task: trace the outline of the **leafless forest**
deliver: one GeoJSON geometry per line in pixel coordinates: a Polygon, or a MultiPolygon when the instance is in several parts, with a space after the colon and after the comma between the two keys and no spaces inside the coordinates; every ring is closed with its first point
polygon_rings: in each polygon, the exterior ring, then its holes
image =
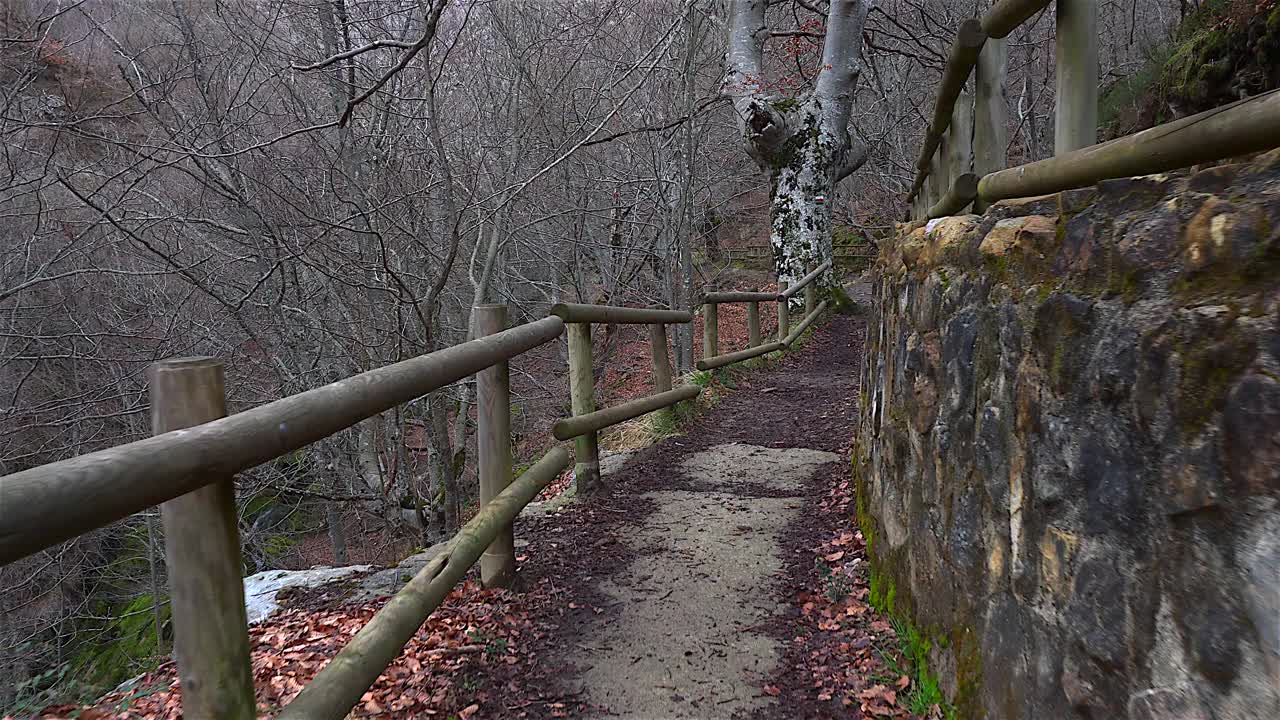
{"type": "MultiPolygon", "coordinates": [[[[465,340],[472,304],[508,302],[515,322],[539,315],[554,300],[687,308],[692,296],[719,281],[718,247],[768,243],[771,187],[740,129],[741,97],[726,81],[726,51],[740,17],[726,0],[78,0],[3,0],[0,23],[0,475],[149,435],[145,368],[165,356],[208,355],[224,359],[233,411],[465,340]]],[[[464,382],[239,478],[246,574],[296,562],[315,544],[326,562],[375,560],[433,540],[456,526],[476,495],[469,457],[471,388],[464,382]]],[[[128,520],[0,569],[0,714],[99,690],[145,668],[166,646],[163,552],[155,513],[128,520]]],[[[986,5],[954,0],[880,0],[849,47],[851,110],[842,121],[865,157],[827,200],[834,214],[824,242],[862,242],[901,216],[929,106],[955,28],[986,5]]],[[[775,100],[814,93],[829,13],[826,0],[740,1],[761,6],[768,30],[744,29],[764,44],[755,94],[775,100]]],[[[1050,11],[1008,38],[1009,163],[1052,154],[1054,26],[1050,11]]],[[[1102,93],[1139,71],[1166,45],[1189,0],[1100,2],[1102,93]]],[[[564,371],[555,349],[543,365],[515,368],[520,407],[545,409],[564,371]]],[[[683,325],[675,360],[681,373],[693,367],[693,330],[683,325]]],[[[513,418],[517,430],[547,421],[531,410],[513,418]]]]}

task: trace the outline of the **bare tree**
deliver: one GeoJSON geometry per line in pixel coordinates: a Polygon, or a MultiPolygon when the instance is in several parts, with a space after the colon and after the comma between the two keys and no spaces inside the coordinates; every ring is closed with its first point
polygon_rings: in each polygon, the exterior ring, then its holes
{"type": "Polygon", "coordinates": [[[829,5],[821,59],[812,90],[796,97],[780,97],[768,91],[763,53],[765,41],[771,36],[766,20],[767,0],[735,0],[730,16],[724,92],[732,98],[748,150],[755,162],[769,175],[771,198],[771,241],[779,281],[793,283],[805,274],[807,263],[817,264],[831,257],[831,203],[836,184],[862,166],[867,158],[867,148],[850,133],[849,122],[861,66],[862,33],[869,7],[867,0],[832,0],[829,5]]]}

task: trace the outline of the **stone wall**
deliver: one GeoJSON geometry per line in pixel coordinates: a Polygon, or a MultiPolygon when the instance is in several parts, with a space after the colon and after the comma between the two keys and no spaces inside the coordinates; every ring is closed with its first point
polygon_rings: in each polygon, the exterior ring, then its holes
{"type": "Polygon", "coordinates": [[[965,718],[1280,718],[1280,156],[1279,151],[1242,165],[1106,182],[1090,190],[995,205],[987,214],[908,224],[880,249],[864,379],[861,419],[854,460],[859,487],[859,519],[873,559],[873,598],[933,637],[932,664],[965,718]]]}

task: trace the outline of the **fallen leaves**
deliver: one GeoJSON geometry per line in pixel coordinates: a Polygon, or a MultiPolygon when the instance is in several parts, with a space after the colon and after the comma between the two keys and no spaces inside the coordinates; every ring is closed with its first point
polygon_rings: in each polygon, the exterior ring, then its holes
{"type": "Polygon", "coordinates": [[[827,497],[819,504],[818,515],[830,529],[825,540],[810,547],[812,555],[795,560],[797,566],[808,569],[804,589],[793,596],[792,605],[797,609],[784,671],[762,690],[767,696],[780,697],[783,707],[804,708],[824,716],[855,718],[906,718],[912,715],[905,705],[912,678],[886,668],[883,653],[893,653],[898,643],[892,626],[867,604],[866,547],[860,532],[848,526],[854,491],[849,481],[841,479],[829,488],[827,497]],[[813,703],[821,704],[821,711],[813,710],[813,703]]]}
{"type": "MultiPolygon", "coordinates": [[[[464,720],[478,716],[485,699],[468,678],[494,667],[519,662],[531,621],[520,597],[505,591],[484,589],[470,579],[452,591],[358,703],[349,717],[404,718],[455,714],[464,720]]],[[[305,686],[377,612],[384,600],[361,606],[286,610],[250,628],[251,663],[260,717],[268,718],[294,698],[305,686]]],[[[81,718],[135,718],[139,720],[178,720],[181,716],[181,691],[173,663],[167,663],[157,671],[144,676],[134,687],[105,695],[92,708],[47,707],[40,717],[53,718],[77,716],[81,718]]]]}

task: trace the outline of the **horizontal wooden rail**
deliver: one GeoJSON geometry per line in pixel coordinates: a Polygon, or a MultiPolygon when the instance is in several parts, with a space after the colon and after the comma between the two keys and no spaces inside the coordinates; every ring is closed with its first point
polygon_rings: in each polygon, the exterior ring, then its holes
{"type": "Polygon", "coordinates": [[[425,567],[383,607],[277,717],[281,720],[342,720],[402,650],[426,619],[465,575],[501,530],[509,525],[524,507],[568,465],[570,456],[565,448],[558,447],[553,449],[481,509],[453,538],[446,553],[425,567]]]}
{"type": "Polygon", "coordinates": [[[560,318],[567,323],[619,323],[623,324],[680,323],[688,323],[692,321],[692,313],[684,311],[570,303],[558,303],[550,308],[549,314],[560,318]]]}
{"type": "Polygon", "coordinates": [[[957,178],[949,190],[928,212],[928,218],[932,219],[954,215],[972,202],[977,195],[979,178],[973,173],[967,173],[957,178]]]}
{"type": "Polygon", "coordinates": [[[819,278],[822,274],[831,269],[832,265],[832,261],[828,260],[810,272],[795,284],[778,293],[778,299],[789,299],[801,291],[807,286],[819,278]]]}
{"type": "Polygon", "coordinates": [[[823,300],[816,308],[797,325],[783,341],[788,346],[792,345],[808,327],[814,323],[829,307],[829,300],[823,300]]]}
{"type": "Polygon", "coordinates": [[[979,181],[978,192],[984,201],[1036,196],[1089,186],[1101,180],[1151,174],[1280,147],[1280,90],[1268,92],[1107,142],[987,175],[979,181]]]}
{"type": "Polygon", "coordinates": [[[565,326],[559,317],[551,317],[371,371],[204,424],[26,470],[0,478],[0,564],[7,563],[194,490],[215,479],[227,477],[313,443],[386,410],[419,397],[558,337],[565,326]]]}
{"type": "Polygon", "coordinates": [[[735,291],[718,291],[705,294],[700,303],[725,303],[771,301],[777,301],[778,293],[735,291]]]}
{"type": "Polygon", "coordinates": [[[989,38],[999,39],[1007,37],[1011,32],[1028,19],[1048,6],[1052,0],[999,0],[983,17],[981,21],[981,27],[989,38]]]}
{"type": "Polygon", "coordinates": [[[701,388],[695,385],[686,385],[672,390],[645,397],[593,412],[561,419],[553,425],[553,436],[559,440],[566,440],[597,431],[620,422],[694,398],[701,392],[701,388]]]}
{"type": "Polygon", "coordinates": [[[697,361],[696,366],[698,370],[705,371],[714,369],[787,348],[784,342],[775,342],[755,347],[749,348],[739,351],[724,354],[709,358],[704,358],[697,361]]]}

